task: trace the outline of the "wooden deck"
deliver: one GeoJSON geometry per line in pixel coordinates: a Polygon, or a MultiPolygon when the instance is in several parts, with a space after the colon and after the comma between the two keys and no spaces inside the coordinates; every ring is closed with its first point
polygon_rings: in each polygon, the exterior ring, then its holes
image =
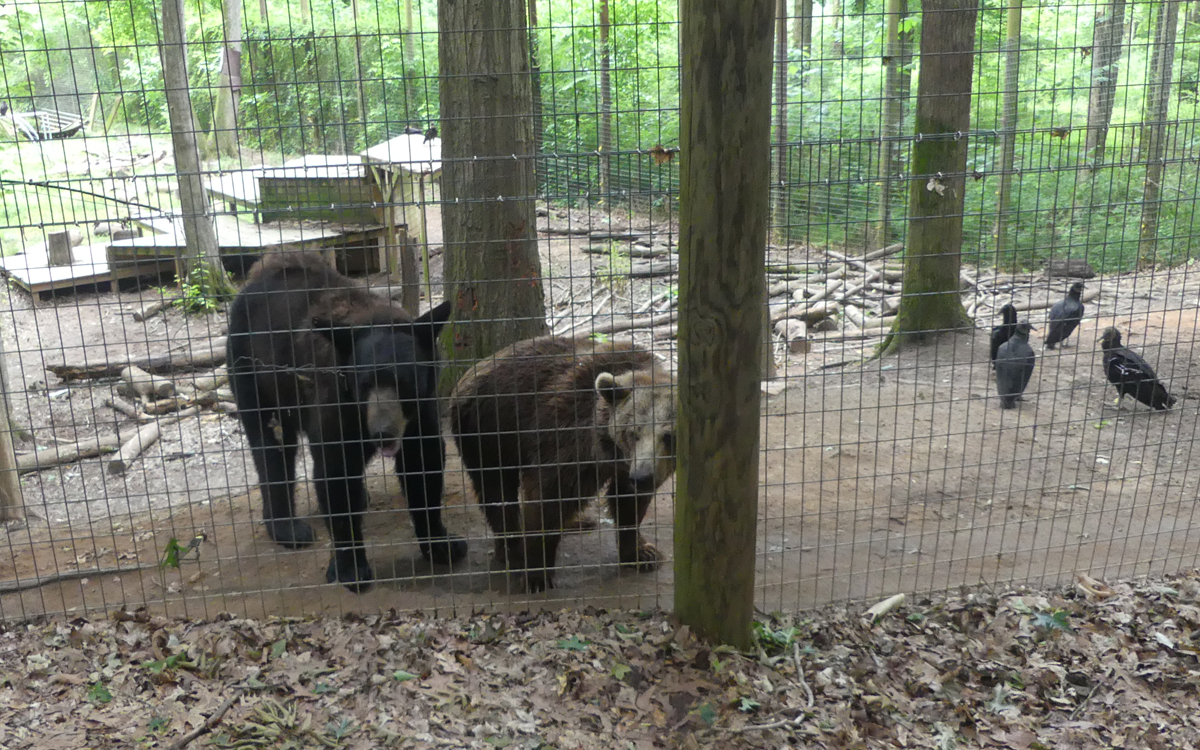
{"type": "Polygon", "coordinates": [[[214,202],[227,204],[230,210],[247,209],[253,212],[255,221],[267,222],[289,218],[371,224],[381,223],[373,205],[379,198],[367,179],[367,171],[358,155],[311,155],[289,161],[279,167],[259,167],[222,173],[206,179],[203,184],[214,202]]]}
{"type": "Polygon", "coordinates": [[[42,294],[62,289],[70,289],[111,282],[120,279],[154,275],[174,271],[174,259],[145,259],[116,268],[110,267],[107,256],[107,244],[82,245],[73,248],[75,262],[69,266],[50,266],[43,242],[26,252],[16,255],[0,258],[0,270],[14,282],[32,293],[42,294]]]}

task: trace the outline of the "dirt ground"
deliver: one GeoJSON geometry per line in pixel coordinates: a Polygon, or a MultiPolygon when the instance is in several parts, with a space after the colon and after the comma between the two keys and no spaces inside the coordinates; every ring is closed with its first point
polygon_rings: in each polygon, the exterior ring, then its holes
{"type": "MultiPolygon", "coordinates": [[[[987,362],[988,313],[979,315],[976,332],[954,334],[897,356],[865,361],[877,340],[818,339],[808,355],[780,354],[778,375],[764,399],[756,602],[763,611],[792,611],[825,603],[974,584],[1020,581],[1049,585],[1083,571],[1102,578],[1168,574],[1196,565],[1200,539],[1195,500],[1200,471],[1194,375],[1200,271],[1190,266],[1168,272],[1094,279],[1101,292],[1069,349],[1039,353],[1038,370],[1019,410],[1001,412],[987,362]],[[1098,331],[1113,323],[1153,363],[1181,401],[1163,415],[1128,402],[1118,411],[1099,367],[1098,331]]],[[[194,617],[228,611],[252,616],[412,610],[446,614],[583,604],[639,609],[672,607],[672,565],[641,576],[617,568],[614,533],[602,513],[599,532],[572,535],[563,543],[558,588],[533,598],[510,590],[505,575],[490,568],[488,534],[451,448],[445,501],[447,526],[468,538],[471,553],[455,570],[430,567],[417,552],[397,482],[377,459],[368,469],[371,510],[366,526],[379,584],[364,596],[323,584],[328,546],[295,552],[273,546],[262,532],[251,463],[236,418],[208,413],[181,422],[122,476],[109,476],[99,458],[23,477],[28,518],[0,530],[0,583],[68,572],[72,579],[0,596],[0,619],[49,613],[82,614],[150,602],[170,613],[194,617]],[[208,536],[198,560],[164,572],[154,566],[172,536],[184,543],[202,529],[208,536]],[[145,567],[114,576],[87,573],[116,566],[145,567]]],[[[60,384],[44,365],[166,353],[225,330],[223,316],[187,318],[175,311],[139,324],[130,315],[159,292],[146,289],[80,293],[42,302],[12,289],[0,323],[9,353],[17,422],[32,427],[33,441],[17,446],[21,452],[133,425],[104,405],[113,383],[60,384]]],[[[555,328],[648,308],[669,293],[672,277],[630,280],[604,272],[609,255],[583,252],[596,240],[554,232],[541,243],[549,308],[555,328]]],[[[543,219],[544,224],[621,232],[654,230],[654,243],[673,244],[672,234],[645,217],[602,224],[600,218],[561,211],[543,219]]],[[[668,555],[672,552],[673,483],[665,485],[643,530],[668,555]]],[[[1014,277],[1010,295],[1017,299],[1060,294],[1067,284],[1030,277],[1014,277]]],[[[674,364],[674,341],[661,329],[633,334],[674,364]]],[[[1035,326],[1044,322],[1044,310],[1028,314],[1035,326]]],[[[299,506],[313,511],[304,488],[299,506]]],[[[799,261],[775,250],[774,260],[799,261]]]]}

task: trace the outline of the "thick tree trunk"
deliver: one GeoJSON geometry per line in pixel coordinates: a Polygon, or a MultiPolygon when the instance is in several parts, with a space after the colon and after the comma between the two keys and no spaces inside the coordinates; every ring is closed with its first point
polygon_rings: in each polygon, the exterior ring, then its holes
{"type": "Polygon", "coordinates": [[[678,458],[675,549],[675,605],[680,618],[702,637],[746,649],[751,642],[758,486],[761,343],[765,245],[769,216],[768,174],[769,166],[773,0],[683,0],[681,10],[681,87],[680,300],[678,458]]]}
{"type": "Polygon", "coordinates": [[[1161,190],[1165,169],[1163,162],[1166,137],[1166,120],[1168,115],[1171,77],[1174,59],[1180,0],[1167,0],[1159,5],[1154,44],[1150,67],[1141,145],[1141,151],[1146,163],[1138,263],[1139,268],[1151,268],[1156,262],[1156,244],[1161,203],[1161,190]]]}
{"type": "Polygon", "coordinates": [[[892,221],[893,183],[897,170],[899,139],[901,133],[903,116],[903,102],[901,98],[901,71],[902,65],[899,28],[901,12],[901,0],[886,0],[885,11],[884,90],[878,173],[879,193],[877,214],[878,218],[874,233],[869,234],[868,244],[874,248],[885,246],[891,242],[893,232],[892,221]]]}
{"type": "Polygon", "coordinates": [[[971,90],[978,0],[925,0],[922,5],[921,59],[916,110],[916,132],[923,137],[913,147],[912,179],[909,189],[909,225],[905,254],[904,287],[894,331],[884,342],[883,351],[890,351],[943,331],[957,329],[969,323],[960,298],[961,245],[965,188],[967,137],[958,135],[969,131],[971,90]]]}
{"type": "Polygon", "coordinates": [[[1126,0],[1110,0],[1108,5],[1097,11],[1093,32],[1091,62],[1091,87],[1089,99],[1087,131],[1085,143],[1085,159],[1090,165],[1094,173],[1104,162],[1107,136],[1116,96],[1123,31],[1125,26],[1126,0]]]}
{"type": "Polygon", "coordinates": [[[1005,46],[1005,73],[1000,125],[1001,137],[1001,151],[996,229],[996,253],[998,260],[1008,248],[1008,225],[1016,147],[1016,132],[1018,113],[1018,99],[1022,5],[1020,0],[1009,0],[1007,16],[1005,46]]]}
{"type": "Polygon", "coordinates": [[[447,298],[453,302],[454,312],[446,331],[448,361],[441,382],[448,391],[467,367],[505,346],[546,332],[542,279],[535,225],[532,107],[525,0],[440,0],[438,12],[443,169],[442,184],[447,298]]]}
{"type": "Polygon", "coordinates": [[[235,158],[239,155],[237,125],[238,102],[242,77],[242,0],[223,0],[225,42],[223,48],[223,56],[218,82],[218,88],[214,106],[214,140],[221,155],[235,158]]]}
{"type": "Polygon", "coordinates": [[[599,0],[599,15],[598,42],[600,50],[600,99],[598,133],[600,160],[600,193],[607,207],[611,205],[611,152],[613,148],[612,135],[612,97],[611,74],[610,13],[609,0],[599,0]]]}
{"type": "Polygon", "coordinates": [[[200,155],[196,139],[197,129],[190,97],[185,49],[183,0],[163,0],[163,24],[161,53],[164,81],[179,190],[185,241],[184,256],[180,265],[186,280],[201,286],[203,292],[209,296],[222,297],[233,294],[234,288],[222,266],[209,200],[202,183],[200,155]]]}
{"type": "Polygon", "coordinates": [[[12,387],[7,367],[6,348],[0,333],[0,523],[22,517],[24,512],[23,497],[19,477],[19,469],[14,449],[13,437],[15,428],[9,407],[9,397],[12,387]]]}

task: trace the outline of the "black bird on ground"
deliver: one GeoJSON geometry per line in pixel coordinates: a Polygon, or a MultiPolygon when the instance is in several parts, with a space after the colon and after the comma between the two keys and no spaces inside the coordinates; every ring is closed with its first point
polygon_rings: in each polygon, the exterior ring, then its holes
{"type": "Polygon", "coordinates": [[[1012,337],[999,348],[994,364],[995,376],[1001,407],[1005,409],[1014,408],[1021,397],[1031,378],[1035,367],[1036,356],[1029,342],[1029,332],[1034,329],[1027,321],[1016,324],[1012,337]]]}
{"type": "Polygon", "coordinates": [[[1121,345],[1121,334],[1116,328],[1110,327],[1103,332],[1100,342],[1103,351],[1102,364],[1107,378],[1116,388],[1119,395],[1117,400],[1118,408],[1124,395],[1131,395],[1144,404],[1158,410],[1166,410],[1172,407],[1176,401],[1175,397],[1169,394],[1164,384],[1160,382],[1153,368],[1140,355],[1121,345]]]}
{"type": "Polygon", "coordinates": [[[1080,323],[1084,313],[1084,306],[1081,300],[1081,296],[1085,287],[1084,282],[1075,282],[1070,288],[1066,297],[1058,302],[1050,309],[1048,330],[1045,340],[1045,348],[1053,350],[1057,344],[1061,343],[1064,349],[1067,345],[1066,340],[1073,333],[1080,323]]]}
{"type": "Polygon", "coordinates": [[[999,348],[1011,338],[1017,326],[1017,311],[1012,304],[1005,304],[1000,310],[1002,323],[992,329],[990,340],[990,360],[994,366],[999,348]]]}

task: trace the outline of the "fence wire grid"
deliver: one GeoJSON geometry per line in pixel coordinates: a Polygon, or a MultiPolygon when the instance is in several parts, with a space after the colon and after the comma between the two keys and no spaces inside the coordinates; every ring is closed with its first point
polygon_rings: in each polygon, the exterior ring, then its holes
{"type": "MultiPolygon", "coordinates": [[[[466,118],[441,110],[458,86],[444,60],[476,47],[430,3],[188,2],[183,9],[184,68],[169,62],[162,4],[57,1],[0,5],[0,159],[4,388],[19,485],[0,535],[0,619],[148,605],[195,617],[222,611],[274,615],[390,609],[440,612],[569,604],[670,608],[673,594],[672,407],[667,396],[677,361],[680,27],[677,3],[648,0],[531,0],[501,4],[514,20],[488,74],[512,83],[506,111],[481,98],[466,118]],[[485,356],[466,387],[423,367],[429,320],[462,307],[461,286],[475,289],[512,342],[543,332],[575,343],[519,345],[505,357],[485,356]],[[199,179],[212,219],[190,210],[185,151],[172,135],[166,76],[185,74],[199,179]],[[223,267],[241,289],[255,261],[273,259],[237,302],[210,294],[216,274],[183,260],[201,223],[213,228],[223,267]],[[465,278],[460,258],[528,247],[534,295],[496,277],[465,278]],[[468,169],[514,175],[504,195],[447,196],[447,174],[468,169]],[[516,557],[541,558],[535,528],[562,532],[552,581],[505,573],[516,557]],[[534,217],[528,240],[465,219],[498,201],[534,217]],[[296,453],[295,515],[264,526],[260,479],[280,514],[290,453],[296,453]],[[612,479],[623,534],[604,503],[607,450],[628,458],[612,479]],[[522,465],[521,503],[480,507],[477,490],[511,493],[522,465]],[[502,132],[520,136],[518,153],[470,153],[502,132]],[[457,435],[502,434],[493,456],[480,438],[466,461],[457,435]],[[553,483],[589,496],[538,505],[553,483]],[[345,510],[365,503],[360,554],[345,510]],[[410,513],[415,493],[440,510],[450,542],[431,513],[410,513]],[[316,501],[324,491],[336,513],[328,528],[316,501]],[[564,365],[595,368],[565,385],[564,365]],[[635,540],[630,519],[653,493],[635,540]],[[577,423],[546,406],[571,402],[577,423]],[[480,379],[511,396],[489,400],[480,379]],[[354,388],[364,409],[345,406],[354,388]]],[[[975,23],[970,125],[952,136],[968,142],[959,292],[970,327],[896,354],[873,357],[903,303],[913,145],[940,135],[915,131],[923,12],[906,0],[780,2],[774,41],[768,288],[772,370],[764,380],[755,604],[765,612],[955,587],[1174,573],[1197,565],[1197,407],[1190,392],[1198,318],[1200,2],[982,3],[975,23]],[[1166,411],[1122,399],[1107,380],[1101,336],[1110,327],[1153,368],[1175,401],[1166,411]],[[988,343],[1007,303],[1032,325],[1033,376],[1015,408],[1002,408],[996,377],[1021,377],[1024,353],[1006,339],[997,376],[988,343]],[[1051,309],[1081,280],[1082,321],[1062,344],[1050,349],[1051,309]]]]}

